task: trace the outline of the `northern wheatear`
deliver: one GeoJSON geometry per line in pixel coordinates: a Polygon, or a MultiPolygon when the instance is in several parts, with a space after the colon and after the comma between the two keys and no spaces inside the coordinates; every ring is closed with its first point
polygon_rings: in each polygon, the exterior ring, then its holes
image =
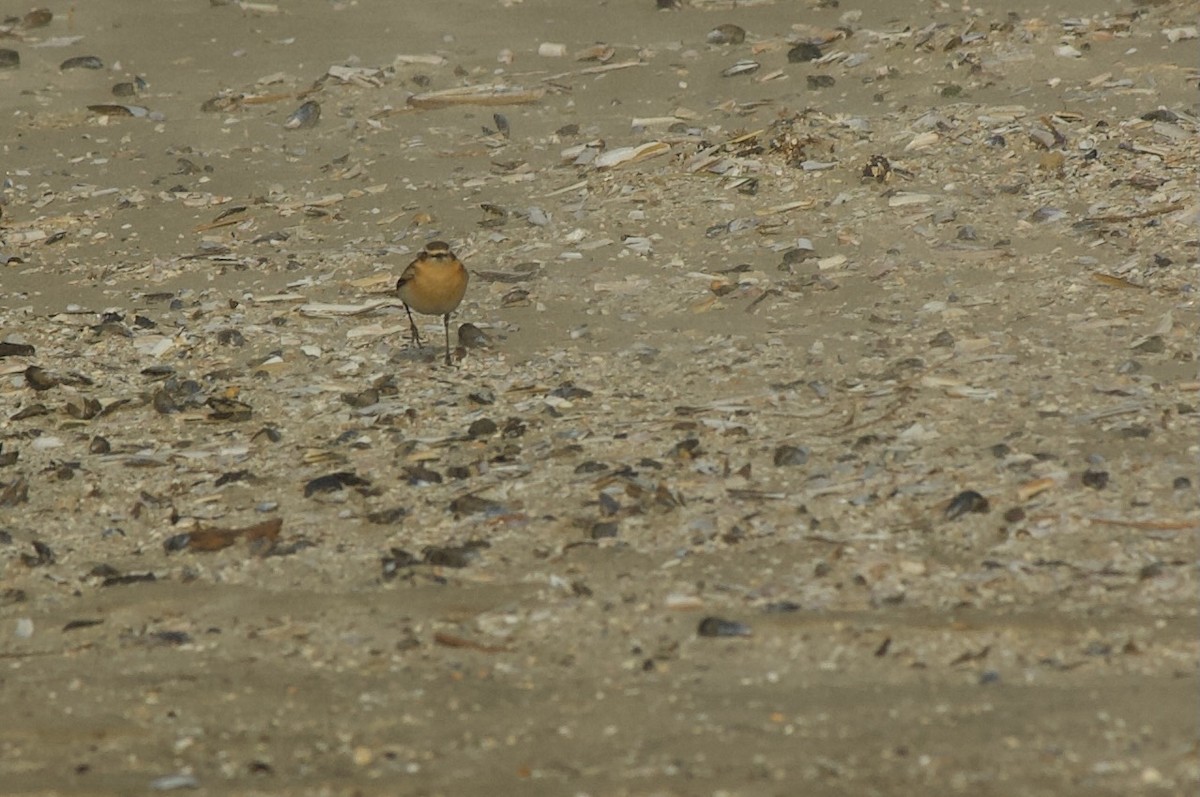
{"type": "Polygon", "coordinates": [[[413,310],[423,314],[442,315],[446,338],[445,363],[451,366],[449,323],[450,315],[460,304],[465,294],[469,279],[467,270],[454,254],[447,243],[440,241],[430,241],[402,274],[397,283],[396,292],[404,304],[410,321],[412,337],[419,349],[422,345],[417,326],[412,315],[413,310]]]}

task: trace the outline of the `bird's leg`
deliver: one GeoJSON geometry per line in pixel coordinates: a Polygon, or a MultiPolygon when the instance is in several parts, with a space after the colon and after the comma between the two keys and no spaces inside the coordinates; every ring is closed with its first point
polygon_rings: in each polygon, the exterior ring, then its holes
{"type": "Polygon", "coordinates": [[[417,326],[409,308],[407,304],[404,304],[410,323],[410,327],[412,339],[418,348],[422,347],[421,341],[417,326]]]}
{"type": "Polygon", "coordinates": [[[449,324],[450,316],[447,312],[443,317],[445,332],[446,349],[445,350],[445,364],[448,366],[452,365],[450,346],[450,341],[449,324]]]}

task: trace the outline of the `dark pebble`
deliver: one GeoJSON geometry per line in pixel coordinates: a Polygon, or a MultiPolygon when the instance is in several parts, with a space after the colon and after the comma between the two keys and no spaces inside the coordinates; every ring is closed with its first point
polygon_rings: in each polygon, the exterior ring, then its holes
{"type": "Polygon", "coordinates": [[[251,481],[255,478],[249,470],[242,469],[240,470],[226,472],[217,477],[214,482],[214,486],[218,487],[231,483],[251,481]]]}
{"type": "Polygon", "coordinates": [[[490,347],[493,343],[491,336],[478,327],[468,322],[460,325],[458,331],[458,342],[459,346],[469,349],[481,349],[490,347]]]}
{"type": "Polygon", "coordinates": [[[955,338],[948,330],[943,330],[928,341],[931,348],[952,348],[955,344],[955,338]]]}
{"type": "Polygon", "coordinates": [[[253,435],[252,440],[257,440],[261,437],[272,443],[278,443],[282,438],[282,434],[277,428],[269,426],[265,426],[253,435]]]}
{"type": "Polygon", "coordinates": [[[164,540],[163,546],[165,553],[176,553],[185,550],[190,546],[192,535],[186,532],[174,535],[164,540]]]}
{"type": "Polygon", "coordinates": [[[604,463],[592,460],[588,460],[576,466],[573,472],[578,475],[605,472],[610,468],[604,463]]]}
{"type": "Polygon", "coordinates": [[[161,414],[181,413],[182,409],[171,394],[164,389],[160,389],[153,395],[152,402],[155,410],[161,414]]]}
{"type": "Polygon", "coordinates": [[[62,631],[63,633],[84,628],[92,627],[98,625],[103,624],[104,619],[79,619],[70,621],[63,626],[62,631]]]}
{"type": "Polygon", "coordinates": [[[446,468],[446,476],[452,479],[459,480],[468,479],[475,475],[470,466],[458,465],[453,465],[446,468]]]}
{"type": "Polygon", "coordinates": [[[604,492],[599,494],[598,501],[601,513],[606,516],[611,516],[617,514],[620,510],[620,502],[614,497],[608,493],[604,492]]]}
{"type": "Polygon", "coordinates": [[[169,378],[176,374],[176,369],[170,365],[162,364],[156,364],[141,370],[139,373],[147,378],[156,380],[169,378]]]}
{"type": "Polygon", "coordinates": [[[1139,570],[1139,580],[1145,580],[1158,577],[1164,572],[1164,568],[1162,562],[1155,561],[1145,565],[1139,570]]]}
{"type": "Polygon", "coordinates": [[[101,411],[102,407],[100,403],[97,399],[89,397],[77,397],[68,401],[64,408],[67,414],[74,418],[82,420],[89,420],[96,417],[101,411]]]}
{"type": "Polygon", "coordinates": [[[353,408],[363,408],[372,406],[378,403],[380,399],[380,392],[372,387],[359,392],[343,394],[341,396],[342,401],[353,408]]]}
{"type": "Polygon", "coordinates": [[[10,49],[0,49],[0,69],[5,69],[18,68],[20,65],[20,57],[18,51],[10,49]]]}
{"type": "Polygon", "coordinates": [[[412,567],[421,563],[420,559],[407,551],[399,548],[391,548],[390,555],[381,558],[383,579],[388,580],[394,579],[400,569],[412,567]]]}
{"type": "Polygon", "coordinates": [[[787,270],[807,260],[819,257],[817,253],[814,249],[794,248],[785,251],[783,255],[781,268],[787,270]]]}
{"type": "Polygon", "coordinates": [[[28,502],[28,480],[22,475],[18,475],[13,481],[6,483],[0,483],[0,506],[15,506],[28,502]]]}
{"type": "Polygon", "coordinates": [[[27,384],[35,390],[40,391],[44,391],[52,388],[60,384],[60,380],[50,375],[43,369],[37,366],[32,365],[25,368],[24,375],[27,384]]]}
{"type": "Polygon", "coordinates": [[[495,396],[494,392],[488,389],[482,389],[468,394],[468,399],[477,404],[485,406],[495,404],[495,396]]]}
{"type": "Polygon", "coordinates": [[[986,513],[989,509],[989,503],[985,497],[973,490],[967,490],[959,493],[949,503],[945,511],[945,519],[953,520],[967,513],[986,513]]]}
{"type": "Polygon", "coordinates": [[[1163,353],[1166,349],[1166,344],[1162,335],[1152,335],[1145,340],[1133,347],[1135,351],[1146,353],[1163,353]]]}
{"type": "Polygon", "coordinates": [[[315,101],[310,100],[305,102],[290,115],[283,125],[285,129],[299,130],[312,128],[318,123],[321,115],[321,106],[315,101]]]}
{"type": "Polygon", "coordinates": [[[242,333],[235,329],[227,328],[218,331],[216,335],[217,342],[222,345],[236,347],[241,347],[245,345],[246,340],[242,333]]]}
{"type": "Polygon", "coordinates": [[[697,634],[702,637],[746,637],[751,635],[751,629],[748,625],[735,621],[727,620],[712,616],[705,618],[698,624],[697,634]]]}
{"type": "Polygon", "coordinates": [[[568,382],[551,391],[550,395],[559,398],[569,400],[574,400],[584,398],[589,398],[593,396],[593,392],[576,386],[572,383],[568,382]]]}
{"type": "Polygon", "coordinates": [[[1164,108],[1159,108],[1141,115],[1141,119],[1147,121],[1155,121],[1171,123],[1179,121],[1179,116],[1174,112],[1164,108]]]}
{"type": "Polygon", "coordinates": [[[817,45],[810,43],[801,43],[790,49],[787,54],[787,59],[789,63],[798,63],[812,61],[820,58],[822,54],[820,49],[817,45]]]}
{"type": "Polygon", "coordinates": [[[43,8],[36,8],[23,15],[21,22],[26,29],[35,29],[44,27],[50,24],[53,18],[53,14],[49,9],[43,8]]]}
{"type": "Polygon", "coordinates": [[[744,42],[746,33],[744,29],[737,25],[729,23],[725,23],[718,26],[712,30],[706,35],[706,39],[709,43],[716,44],[740,44],[744,42]]]}
{"type": "Polygon", "coordinates": [[[431,469],[424,463],[419,463],[413,466],[406,467],[404,473],[406,483],[413,486],[425,486],[433,484],[441,484],[444,480],[440,473],[431,469]]]}
{"type": "Polygon", "coordinates": [[[1017,523],[1023,521],[1026,516],[1025,510],[1020,507],[1014,507],[1006,511],[1003,516],[1005,521],[1009,523],[1017,523]]]}
{"type": "Polygon", "coordinates": [[[617,521],[597,521],[591,525],[588,534],[589,538],[595,540],[618,537],[619,525],[617,521]]]}
{"type": "Polygon", "coordinates": [[[104,67],[102,60],[94,56],[77,56],[66,60],[60,64],[60,70],[64,71],[74,69],[83,69],[98,70],[104,67]]]}
{"type": "Polygon", "coordinates": [[[1082,473],[1082,485],[1098,490],[1104,489],[1107,485],[1109,480],[1109,475],[1107,471],[1095,470],[1090,469],[1082,473]]]}
{"type": "Polygon", "coordinates": [[[1192,482],[1189,477],[1183,476],[1179,476],[1174,479],[1173,484],[1173,488],[1176,490],[1190,490],[1192,487],[1192,482]]]}
{"type": "Polygon", "coordinates": [[[24,407],[16,413],[10,417],[10,420],[22,420],[49,414],[50,410],[46,405],[39,403],[34,403],[24,407]]]}
{"type": "Polygon", "coordinates": [[[476,439],[489,436],[498,432],[498,427],[496,423],[490,419],[486,418],[481,418],[471,423],[468,428],[467,433],[469,437],[476,439]]]}
{"type": "Polygon", "coordinates": [[[486,541],[472,541],[459,546],[429,546],[422,550],[424,564],[452,568],[465,568],[479,559],[481,555],[480,551],[491,546],[486,541]]]}
{"type": "Polygon", "coordinates": [[[155,574],[151,572],[145,573],[126,574],[107,577],[101,583],[100,587],[121,586],[142,583],[147,583],[156,582],[157,578],[155,574]]]}
{"type": "Polygon", "coordinates": [[[52,548],[43,542],[35,540],[31,543],[35,553],[31,554],[23,553],[21,556],[22,562],[28,567],[35,567],[53,564],[56,562],[56,556],[52,548]]]}
{"type": "Polygon", "coordinates": [[[238,422],[249,420],[253,413],[253,408],[244,402],[220,397],[210,397],[204,403],[211,411],[208,417],[212,420],[222,420],[238,422]]]}
{"type": "Polygon", "coordinates": [[[806,464],[809,457],[809,453],[807,448],[784,444],[777,447],[774,452],[773,457],[773,464],[778,467],[791,466],[800,466],[806,464]]]}
{"type": "Polygon", "coordinates": [[[5,341],[0,343],[0,359],[10,356],[32,356],[36,353],[34,347],[30,345],[5,341]]]}
{"type": "Polygon", "coordinates": [[[324,493],[340,491],[346,487],[365,487],[370,486],[370,481],[364,479],[349,471],[341,471],[318,477],[309,481],[304,488],[304,497],[310,497],[318,493],[324,493]]]}
{"type": "Polygon", "coordinates": [[[503,504],[475,495],[469,494],[453,499],[448,506],[449,511],[456,516],[474,515],[479,514],[497,516],[508,510],[503,504]]]}
{"type": "Polygon", "coordinates": [[[378,525],[390,525],[400,523],[408,514],[408,510],[403,507],[393,507],[388,509],[378,510],[370,513],[365,517],[370,523],[378,525]]]}
{"type": "Polygon", "coordinates": [[[825,74],[811,75],[806,77],[806,83],[808,88],[812,90],[817,90],[834,86],[836,81],[833,76],[825,74]]]}

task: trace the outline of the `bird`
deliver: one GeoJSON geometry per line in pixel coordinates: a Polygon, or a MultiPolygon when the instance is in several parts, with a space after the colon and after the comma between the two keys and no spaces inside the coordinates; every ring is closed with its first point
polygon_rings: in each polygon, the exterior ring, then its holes
{"type": "Polygon", "coordinates": [[[403,303],[409,318],[412,338],[418,349],[422,346],[418,329],[412,314],[413,310],[421,314],[442,316],[446,339],[445,360],[446,365],[451,365],[449,322],[451,313],[459,306],[465,294],[469,280],[469,273],[445,241],[429,241],[397,280],[396,292],[403,303]]]}

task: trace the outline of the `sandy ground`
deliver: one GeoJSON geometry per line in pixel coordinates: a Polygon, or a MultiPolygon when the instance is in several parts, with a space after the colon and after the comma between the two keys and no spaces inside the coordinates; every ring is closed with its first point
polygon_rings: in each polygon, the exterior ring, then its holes
{"type": "MultiPolygon", "coordinates": [[[[133,794],[179,789],[205,794],[370,795],[1188,794],[1200,785],[1197,739],[1197,237],[1195,2],[1015,4],[988,9],[930,3],[691,3],[435,2],[124,3],[96,0],[5,23],[20,66],[0,70],[3,170],[0,234],[0,793],[133,794]],[[390,287],[426,240],[448,240],[474,274],[453,324],[472,323],[491,344],[459,347],[449,368],[434,345],[417,351],[390,287]],[[429,108],[418,94],[496,83],[529,103],[429,108]],[[708,41],[720,24],[740,26],[745,40],[708,41]],[[315,125],[293,115],[308,100],[321,107],[315,125]],[[101,69],[59,67],[82,55],[100,58],[101,69]]],[[[423,333],[440,346],[440,320],[423,316],[423,333]]]]}

